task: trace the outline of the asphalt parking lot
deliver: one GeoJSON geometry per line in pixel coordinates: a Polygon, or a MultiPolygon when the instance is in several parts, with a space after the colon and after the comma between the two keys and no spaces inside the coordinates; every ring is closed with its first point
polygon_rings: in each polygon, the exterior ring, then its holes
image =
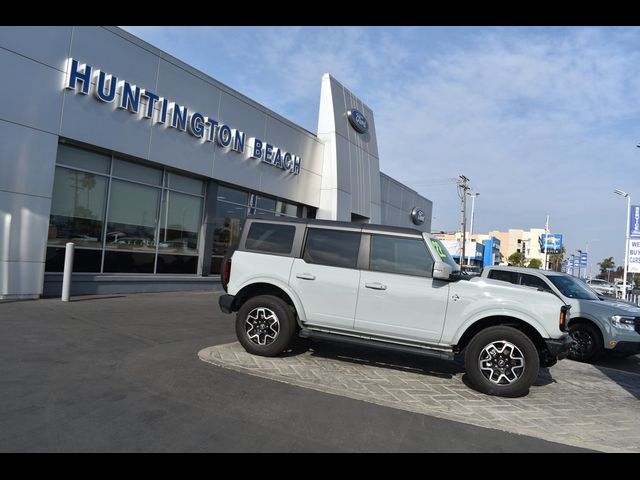
{"type": "MultiPolygon", "coordinates": [[[[293,378],[273,378],[283,373],[259,367],[250,372],[232,365],[232,357],[239,358],[232,319],[217,309],[217,293],[205,292],[80,297],[67,304],[55,299],[0,303],[0,318],[3,330],[0,347],[0,452],[186,451],[311,452],[547,452],[618,451],[596,440],[563,442],[562,435],[553,436],[553,420],[539,416],[520,430],[513,428],[514,419],[527,415],[527,409],[517,402],[502,416],[488,414],[505,408],[501,399],[481,398],[465,388],[458,366],[429,359],[400,359],[369,351],[346,352],[324,347],[305,348],[277,361],[301,364],[288,366],[303,379],[311,374],[309,362],[316,362],[316,388],[293,378]],[[415,408],[418,403],[409,401],[396,391],[395,401],[386,402],[345,390],[322,387],[333,379],[340,374],[390,377],[398,381],[413,380],[436,391],[438,408],[415,408]],[[470,421],[469,408],[486,407],[488,423],[470,421]],[[203,352],[218,353],[224,364],[202,361],[203,352]]],[[[583,382],[583,365],[541,375],[534,392],[520,402],[552,396],[558,386],[569,382],[572,388],[594,388],[594,396],[612,395],[623,417],[640,387],[640,370],[638,357],[597,369],[583,382]],[[626,368],[627,375],[610,368],[626,368]]],[[[560,430],[575,426],[566,411],[555,414],[560,430]]],[[[627,451],[631,437],[625,438],[622,425],[619,429],[620,451],[627,451]]],[[[597,423],[598,405],[592,404],[586,424],[597,423]]],[[[640,431],[633,420],[628,426],[640,431]]]]}

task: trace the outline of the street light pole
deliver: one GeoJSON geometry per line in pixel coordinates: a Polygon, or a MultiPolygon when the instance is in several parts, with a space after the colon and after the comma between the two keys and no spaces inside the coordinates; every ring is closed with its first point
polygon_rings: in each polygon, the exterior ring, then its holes
{"type": "Polygon", "coordinates": [[[591,278],[590,259],[590,257],[588,253],[589,243],[597,242],[600,240],[598,239],[591,239],[586,242],[585,254],[586,252],[587,254],[587,273],[586,271],[587,278],[591,278]]]}
{"type": "Polygon", "coordinates": [[[614,193],[627,198],[627,212],[625,220],[625,246],[624,269],[624,274],[622,292],[622,299],[626,298],[626,286],[627,282],[628,262],[629,235],[629,230],[628,225],[630,214],[630,207],[631,199],[630,194],[620,190],[616,189],[614,193]]]}
{"type": "Polygon", "coordinates": [[[578,258],[579,258],[578,267],[578,277],[580,280],[581,276],[581,268],[582,260],[581,262],[582,254],[582,250],[578,249],[575,250],[579,253],[578,258]]]}
{"type": "MultiPolygon", "coordinates": [[[[468,193],[469,196],[473,197],[472,204],[471,214],[470,233],[470,241],[472,241],[473,230],[474,222],[475,200],[478,195],[480,195],[481,194],[477,192],[472,194],[468,193]]],[[[468,265],[471,265],[471,256],[470,256],[468,261],[468,265]]]]}

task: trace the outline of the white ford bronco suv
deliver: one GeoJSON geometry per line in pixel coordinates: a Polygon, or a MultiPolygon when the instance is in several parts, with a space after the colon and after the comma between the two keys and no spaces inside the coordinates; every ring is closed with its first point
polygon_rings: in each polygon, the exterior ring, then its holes
{"type": "Polygon", "coordinates": [[[438,239],[414,229],[321,220],[249,216],[245,221],[237,248],[228,254],[223,265],[222,283],[226,293],[219,298],[220,309],[226,313],[236,312],[236,332],[239,341],[250,354],[276,356],[289,348],[296,337],[372,346],[450,359],[462,353],[469,384],[486,394],[512,397],[526,395],[538,376],[540,367],[548,367],[567,355],[572,340],[566,332],[569,309],[557,296],[542,295],[530,288],[460,274],[458,266],[438,239]]]}

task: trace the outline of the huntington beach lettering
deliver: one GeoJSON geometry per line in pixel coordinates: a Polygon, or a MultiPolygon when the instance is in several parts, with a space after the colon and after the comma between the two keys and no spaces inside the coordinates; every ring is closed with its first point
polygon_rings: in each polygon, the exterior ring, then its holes
{"type": "Polygon", "coordinates": [[[197,111],[192,111],[186,106],[181,105],[146,89],[139,87],[117,77],[69,57],[64,88],[83,95],[93,94],[98,101],[105,103],[116,103],[117,108],[128,111],[154,123],[185,132],[196,138],[243,154],[248,145],[248,157],[260,160],[264,163],[296,175],[300,174],[301,158],[253,136],[247,141],[245,133],[197,111]]]}

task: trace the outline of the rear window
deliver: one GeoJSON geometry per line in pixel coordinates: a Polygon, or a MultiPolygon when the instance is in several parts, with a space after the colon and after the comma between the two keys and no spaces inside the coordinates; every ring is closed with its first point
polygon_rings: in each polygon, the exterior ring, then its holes
{"type": "Polygon", "coordinates": [[[308,263],[348,268],[356,268],[361,236],[359,232],[336,231],[332,230],[316,229],[309,228],[303,256],[303,260],[308,263]]]}
{"type": "Polygon", "coordinates": [[[295,231],[295,226],[272,223],[253,222],[250,227],[245,244],[245,248],[268,253],[287,254],[291,253],[295,231]]]}
{"type": "Polygon", "coordinates": [[[505,281],[513,284],[517,284],[517,273],[515,272],[500,270],[490,270],[489,275],[488,273],[488,278],[492,279],[497,280],[505,281]]]}

